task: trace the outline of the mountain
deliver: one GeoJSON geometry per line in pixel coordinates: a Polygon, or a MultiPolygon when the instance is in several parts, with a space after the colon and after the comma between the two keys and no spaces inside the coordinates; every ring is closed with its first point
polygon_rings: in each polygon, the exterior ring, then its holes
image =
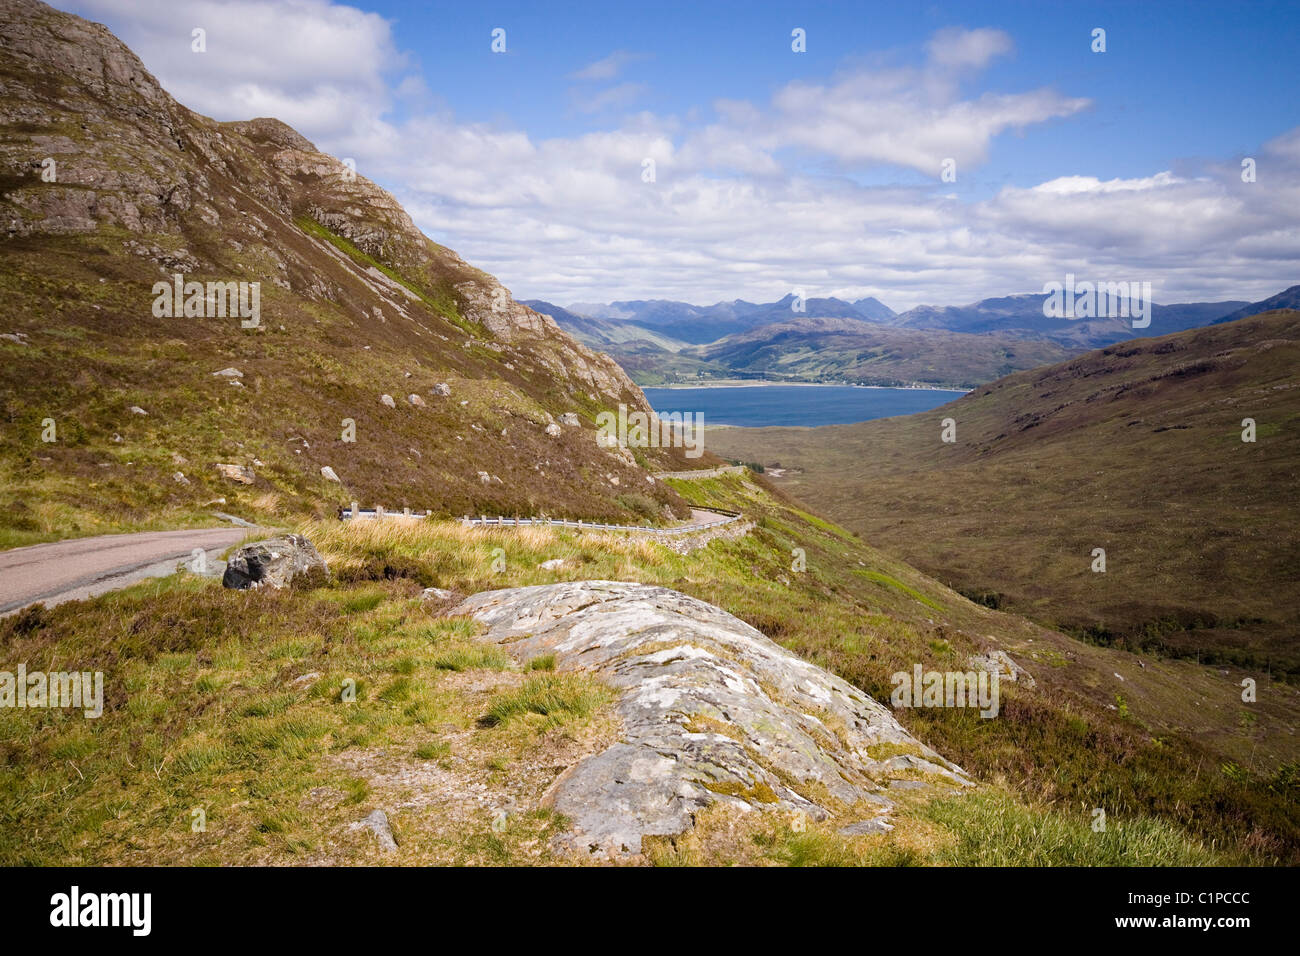
{"type": "Polygon", "coordinates": [[[809,504],[969,595],[1099,643],[1243,665],[1259,672],[1300,676],[1300,393],[1294,373],[1300,361],[1300,311],[1282,310],[1156,338],[1127,342],[993,382],[948,405],[921,415],[815,429],[726,429],[709,433],[710,447],[729,457],[795,470],[780,484],[809,504]],[[945,419],[955,422],[956,443],[940,441],[945,419]],[[1105,573],[1092,570],[1097,547],[1105,550],[1105,573]],[[1252,419],[1255,441],[1242,439],[1252,419]]]}
{"type": "Polygon", "coordinates": [[[863,317],[871,321],[885,321],[895,317],[896,313],[877,299],[873,297],[866,297],[852,303],[857,312],[863,317]]]}
{"type": "Polygon", "coordinates": [[[1045,294],[1030,293],[990,298],[962,306],[920,306],[896,316],[890,323],[904,328],[942,330],[971,333],[997,333],[1018,338],[1045,339],[1069,348],[1095,348],[1137,337],[1164,334],[1209,324],[1222,315],[1245,303],[1232,301],[1167,305],[1152,304],[1150,328],[1134,329],[1127,318],[1103,318],[1087,319],[1050,318],[1044,315],[1045,294]]]}
{"type": "Polygon", "coordinates": [[[652,329],[689,344],[707,344],[726,336],[762,325],[803,317],[845,318],[872,321],[891,318],[894,313],[876,299],[868,298],[852,303],[836,298],[809,298],[802,301],[802,311],[796,311],[796,296],[791,294],[771,303],[754,303],[739,299],[707,306],[698,306],[671,300],[634,300],[613,302],[608,304],[576,303],[568,307],[571,312],[615,322],[625,322],[652,329]]]}
{"type": "Polygon", "coordinates": [[[724,366],[735,377],[743,376],[802,381],[843,381],[875,385],[904,385],[919,384],[969,388],[1015,371],[1059,361],[1069,352],[1051,342],[1019,339],[1004,335],[974,335],[935,330],[902,329],[852,319],[800,318],[763,326],[727,337],[715,343],[686,350],[712,364],[724,366]]]}
{"type": "Polygon", "coordinates": [[[612,360],[579,344],[550,319],[513,300],[497,280],[425,237],[393,197],[273,118],[219,123],[180,106],[107,29],[32,2],[0,3],[0,224],[0,281],[7,304],[0,337],[0,477],[5,533],[30,536],[135,527],[173,518],[205,519],[212,503],[245,516],[329,513],[350,501],[458,513],[548,512],[611,517],[685,507],[671,490],[647,481],[643,465],[681,466],[680,454],[656,449],[617,455],[595,443],[594,416],[620,404],[647,409],[642,392],[612,360]],[[198,289],[173,308],[170,293],[178,275],[198,289]],[[240,281],[251,318],[232,315],[240,281]],[[580,427],[552,425],[565,413],[576,413],[580,427]]]}
{"type": "Polygon", "coordinates": [[[1215,320],[1216,324],[1229,322],[1263,312],[1280,309],[1300,309],[1300,285],[1295,285],[1273,296],[1259,302],[1243,306],[1235,311],[1215,320]]]}

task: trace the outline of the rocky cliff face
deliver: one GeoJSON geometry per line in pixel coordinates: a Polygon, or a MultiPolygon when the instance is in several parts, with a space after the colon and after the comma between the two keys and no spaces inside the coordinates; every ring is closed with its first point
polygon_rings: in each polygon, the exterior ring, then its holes
{"type": "Polygon", "coordinates": [[[680,834],[690,828],[698,811],[718,804],[743,812],[780,812],[820,821],[834,816],[854,833],[887,830],[893,802],[883,791],[889,787],[971,787],[963,771],[908,735],[887,709],[850,684],[788,652],[745,623],[714,606],[666,588],[608,581],[586,581],[486,592],[469,598],[448,613],[468,615],[486,626],[482,639],[502,646],[522,663],[552,654],[558,671],[587,671],[617,689],[622,730],[619,742],[571,767],[551,787],[545,800],[573,823],[565,842],[573,849],[605,856],[641,852],[643,836],[680,834]]]}
{"type": "MultiPolygon", "coordinates": [[[[616,495],[636,487],[662,505],[677,506],[672,493],[646,482],[643,467],[668,456],[654,452],[631,464],[596,447],[591,430],[598,411],[619,404],[647,408],[643,394],[611,359],[579,345],[549,319],[514,301],[498,281],[422,235],[394,197],[274,118],[221,123],[190,111],[167,95],[137,57],[104,28],[30,0],[0,0],[0,235],[6,300],[4,411],[10,424],[29,429],[48,416],[62,422],[88,447],[141,444],[184,458],[244,459],[259,475],[260,490],[298,497],[330,491],[330,498],[458,511],[546,510],[627,515],[616,495]],[[158,316],[154,311],[154,283],[181,274],[185,281],[260,283],[260,324],[251,330],[218,313],[158,316]],[[381,395],[423,395],[447,383],[456,393],[438,409],[414,418],[417,402],[398,403],[398,416],[375,413],[381,395]],[[587,425],[558,439],[541,431],[561,415],[575,411],[587,425]],[[244,374],[214,392],[207,377],[225,366],[244,374]],[[122,413],[132,404],[151,412],[149,435],[122,413]],[[357,443],[341,439],[344,418],[356,423],[357,443]],[[331,468],[343,487],[319,484],[321,468],[331,468]],[[483,487],[479,470],[501,478],[483,487]]],[[[65,461],[54,442],[51,469],[74,470],[87,464],[65,461]]],[[[155,477],[176,498],[185,485],[166,486],[173,468],[155,477]]],[[[194,500],[223,488],[216,485],[187,492],[194,500]]],[[[20,456],[30,440],[0,451],[20,456]]],[[[130,460],[148,465],[144,448],[130,460]]]]}

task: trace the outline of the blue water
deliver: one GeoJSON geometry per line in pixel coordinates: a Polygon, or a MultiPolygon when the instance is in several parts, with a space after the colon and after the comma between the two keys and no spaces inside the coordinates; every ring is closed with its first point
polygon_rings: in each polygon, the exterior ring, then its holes
{"type": "Polygon", "coordinates": [[[933,389],[870,388],[848,386],[793,386],[770,385],[702,388],[643,388],[645,395],[657,413],[686,412],[703,414],[704,424],[724,424],[755,427],[768,426],[814,426],[851,423],[929,410],[954,400],[964,393],[960,391],[933,389]]]}

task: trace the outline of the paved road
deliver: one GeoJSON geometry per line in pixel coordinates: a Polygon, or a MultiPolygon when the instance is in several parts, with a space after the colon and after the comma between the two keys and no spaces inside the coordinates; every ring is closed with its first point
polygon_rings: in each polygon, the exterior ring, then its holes
{"type": "Polygon", "coordinates": [[[163,576],[174,572],[179,561],[190,557],[195,548],[203,548],[211,560],[221,551],[243,540],[251,531],[244,528],[208,528],[202,529],[123,534],[74,539],[0,551],[0,615],[11,613],[29,604],[43,601],[48,607],[63,601],[86,598],[149,577],[163,576]]]}

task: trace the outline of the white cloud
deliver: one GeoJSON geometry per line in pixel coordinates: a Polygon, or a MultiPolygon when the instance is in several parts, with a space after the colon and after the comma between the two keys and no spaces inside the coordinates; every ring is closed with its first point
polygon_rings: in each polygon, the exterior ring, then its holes
{"type": "MultiPolygon", "coordinates": [[[[223,120],[275,114],[334,155],[355,157],[362,174],[390,186],[425,231],[500,279],[518,295],[560,302],[659,297],[696,301],[776,298],[799,286],[810,295],[877,296],[892,306],[964,302],[995,294],[1034,290],[1064,273],[1150,277],[1160,301],[1260,297],[1277,291],[1300,257],[1300,128],[1285,133],[1258,148],[1259,182],[1242,184],[1238,156],[1189,171],[1104,180],[1078,169],[1035,185],[1008,187],[981,201],[937,181],[941,160],[955,157],[964,176],[985,160],[996,137],[1078,114],[1089,102],[1044,89],[971,95],[961,92],[994,58],[1011,53],[1010,37],[993,30],[943,30],[933,37],[920,67],[856,68],[819,82],[791,81],[765,102],[720,100],[680,117],[643,112],[623,115],[584,135],[542,139],[521,129],[458,121],[450,111],[417,111],[399,123],[387,111],[400,96],[409,110],[425,97],[421,77],[404,61],[387,20],[324,0],[210,1],[77,0],[73,10],[108,22],[182,103],[223,120]],[[865,186],[850,175],[868,168],[887,181],[898,167],[920,171],[932,185],[865,186]],[[208,54],[191,54],[188,41],[194,25],[208,29],[208,54]],[[645,157],[656,160],[656,182],[641,181],[645,157]]],[[[618,52],[572,76],[583,87],[615,81],[632,55],[618,52]]],[[[618,84],[584,92],[593,109],[627,108],[643,90],[618,84]]]]}
{"type": "Polygon", "coordinates": [[[640,59],[644,59],[644,55],[622,50],[618,50],[601,59],[594,62],[570,75],[571,79],[586,81],[605,81],[614,79],[619,76],[626,65],[640,59]]]}
{"type": "Polygon", "coordinates": [[[1015,48],[1011,37],[1003,31],[989,28],[966,30],[958,28],[947,28],[937,32],[928,43],[927,48],[931,62],[941,67],[982,69],[995,57],[1008,54],[1015,48]]]}

